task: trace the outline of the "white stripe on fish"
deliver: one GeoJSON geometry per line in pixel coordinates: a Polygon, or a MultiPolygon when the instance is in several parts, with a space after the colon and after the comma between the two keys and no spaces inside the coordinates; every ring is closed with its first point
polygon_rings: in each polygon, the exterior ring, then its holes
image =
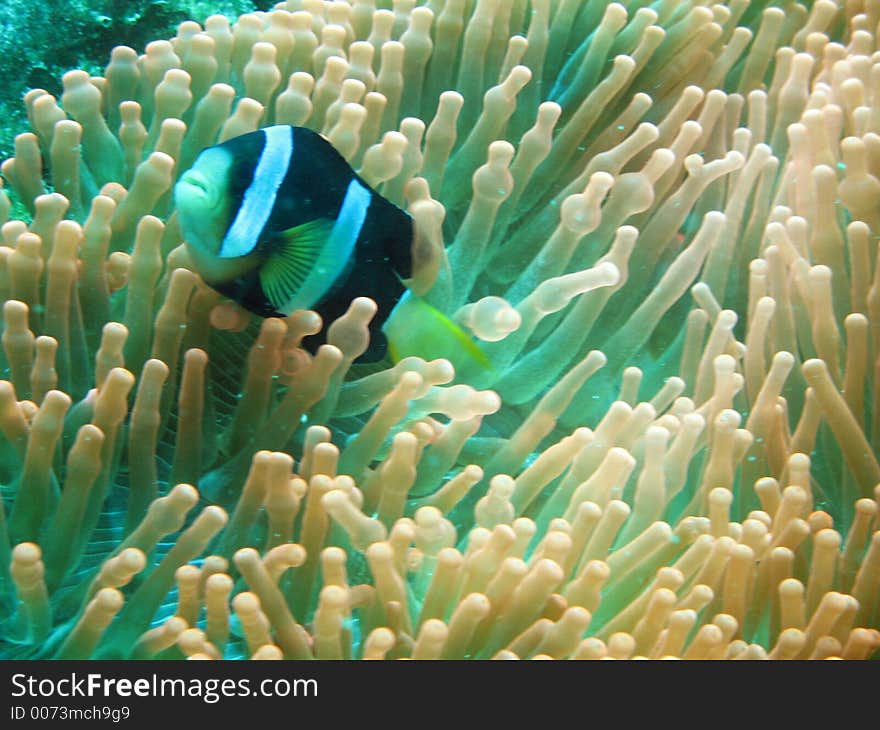
{"type": "Polygon", "coordinates": [[[371,191],[359,182],[356,178],[352,178],[348,186],[345,197],[326,244],[306,279],[296,293],[283,307],[284,314],[289,314],[297,310],[310,308],[324,296],[348,264],[366,217],[372,196],[371,191]]]}
{"type": "Polygon", "coordinates": [[[293,153],[293,129],[286,125],[278,125],[263,129],[266,140],[262,154],[255,170],[252,182],[245,193],[239,210],[223,241],[219,254],[220,259],[244,256],[253,251],[274,207],[278,190],[286,175],[293,153]]]}

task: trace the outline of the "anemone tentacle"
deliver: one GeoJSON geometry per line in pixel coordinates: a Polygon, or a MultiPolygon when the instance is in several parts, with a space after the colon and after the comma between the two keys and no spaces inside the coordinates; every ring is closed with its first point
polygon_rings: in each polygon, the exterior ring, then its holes
{"type": "Polygon", "coordinates": [[[1,656],[76,658],[502,658],[867,659],[880,649],[880,265],[880,109],[877,2],[582,3],[438,0],[410,3],[287,0],[268,11],[183,23],[175,38],[114,50],[102,77],[69,70],[60,100],[38,88],[25,95],[31,130],[18,135],[0,187],[0,297],[3,301],[0,367],[0,641],[1,656]],[[333,323],[307,311],[260,322],[214,292],[191,269],[169,191],[205,146],[272,124],[304,125],[324,134],[367,182],[410,212],[424,238],[444,254],[427,300],[474,335],[492,366],[477,370],[413,356],[376,366],[360,364],[375,304],[360,297],[333,323]],[[326,342],[310,353],[309,338],[324,329],[326,342]]]}

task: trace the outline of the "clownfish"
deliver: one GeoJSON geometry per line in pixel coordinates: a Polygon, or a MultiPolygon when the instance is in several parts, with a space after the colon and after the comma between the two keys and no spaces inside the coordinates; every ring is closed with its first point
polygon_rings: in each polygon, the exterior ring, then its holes
{"type": "Polygon", "coordinates": [[[412,217],[371,188],[324,137],[305,127],[277,125],[247,133],[202,150],[174,187],[174,200],[185,246],[195,269],[207,285],[261,317],[284,317],[299,309],[313,309],[328,324],[345,312],[353,299],[362,296],[375,300],[378,309],[370,325],[370,346],[359,361],[377,361],[388,353],[394,361],[410,355],[458,360],[466,358],[484,368],[491,368],[485,354],[466,332],[410,289],[417,278],[423,294],[426,279],[437,266],[436,253],[421,240],[412,217]]]}

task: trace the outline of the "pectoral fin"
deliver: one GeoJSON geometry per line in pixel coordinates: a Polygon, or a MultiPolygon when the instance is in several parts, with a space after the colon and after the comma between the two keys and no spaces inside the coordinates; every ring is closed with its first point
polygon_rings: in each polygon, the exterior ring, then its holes
{"type": "Polygon", "coordinates": [[[281,311],[301,287],[314,267],[321,254],[334,223],[332,219],[317,219],[279,233],[268,245],[270,252],[262,264],[259,274],[260,283],[265,295],[276,310],[281,311]]]}

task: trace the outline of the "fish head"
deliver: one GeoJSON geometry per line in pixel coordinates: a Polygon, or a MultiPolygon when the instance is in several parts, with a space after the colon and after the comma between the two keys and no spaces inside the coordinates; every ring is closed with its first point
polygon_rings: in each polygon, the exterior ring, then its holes
{"type": "Polygon", "coordinates": [[[217,255],[229,224],[230,206],[229,180],[234,160],[227,150],[220,146],[204,149],[198,156],[190,169],[183,173],[174,188],[174,200],[183,234],[190,245],[198,247],[208,254],[217,255]]]}
{"type": "Polygon", "coordinates": [[[240,259],[226,259],[221,257],[220,250],[225,236],[231,222],[233,193],[231,189],[234,175],[235,159],[228,147],[221,145],[205,149],[198,155],[191,168],[182,174],[174,188],[174,201],[179,223],[186,248],[197,271],[207,283],[227,280],[241,269],[242,263],[240,259]]]}

